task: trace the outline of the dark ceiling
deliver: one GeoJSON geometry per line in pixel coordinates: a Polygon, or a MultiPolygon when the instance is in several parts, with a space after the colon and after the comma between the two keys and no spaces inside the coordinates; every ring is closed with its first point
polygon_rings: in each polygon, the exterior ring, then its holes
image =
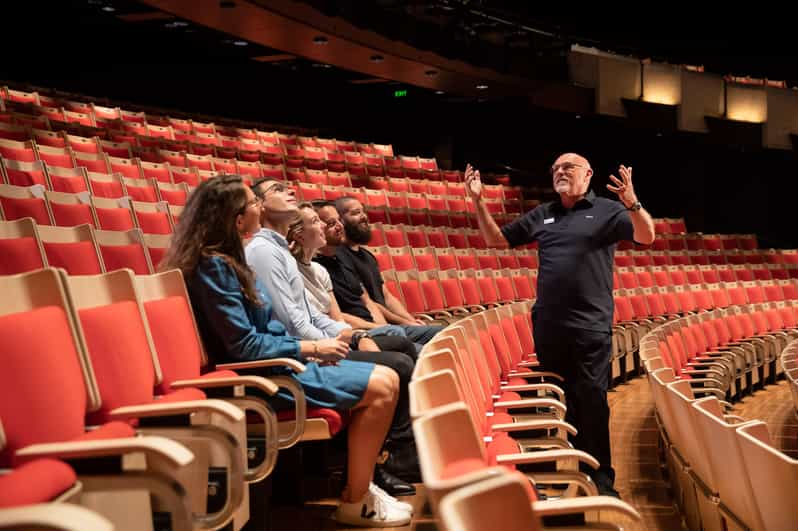
{"type": "Polygon", "coordinates": [[[332,16],[341,17],[357,25],[451,58],[458,58],[509,73],[557,78],[563,74],[563,53],[573,44],[598,47],[603,50],[666,62],[701,65],[709,72],[785,80],[792,86],[798,85],[798,48],[792,17],[775,5],[764,9],[754,9],[754,4],[718,4],[713,11],[702,13],[692,4],[636,4],[613,10],[602,4],[602,10],[569,4],[557,13],[538,2],[510,0],[441,0],[430,2],[411,0],[379,0],[368,2],[353,0],[301,0],[332,16]]]}

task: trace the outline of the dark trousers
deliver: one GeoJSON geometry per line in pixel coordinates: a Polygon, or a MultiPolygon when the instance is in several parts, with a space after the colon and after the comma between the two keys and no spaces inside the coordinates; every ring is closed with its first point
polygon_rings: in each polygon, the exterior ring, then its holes
{"type": "Polygon", "coordinates": [[[387,437],[394,441],[401,441],[412,440],[413,436],[409,410],[409,401],[408,386],[415,363],[415,350],[412,343],[407,338],[399,336],[381,336],[377,338],[373,338],[380,348],[389,348],[397,350],[385,350],[377,352],[363,351],[350,351],[346,357],[351,360],[371,362],[388,367],[396,371],[399,377],[399,395],[392,423],[387,437]]]}
{"type": "MultiPolygon", "coordinates": [[[[537,356],[543,370],[555,372],[564,378],[563,388],[565,392],[567,409],[566,421],[574,426],[579,433],[570,439],[574,447],[590,454],[600,462],[599,474],[613,482],[615,474],[611,462],[609,427],[609,408],[607,400],[607,392],[610,373],[611,333],[581,329],[556,327],[535,323],[534,334],[537,356]]],[[[590,474],[596,478],[597,474],[591,470],[590,474]]]]}

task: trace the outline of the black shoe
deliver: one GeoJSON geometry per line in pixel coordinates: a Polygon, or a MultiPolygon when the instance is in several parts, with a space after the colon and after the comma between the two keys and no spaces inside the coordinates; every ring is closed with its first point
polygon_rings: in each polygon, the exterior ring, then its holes
{"type": "Polygon", "coordinates": [[[389,456],[382,465],[385,470],[394,476],[410,483],[421,483],[421,478],[420,469],[415,444],[412,440],[407,442],[398,443],[392,442],[390,445],[389,456]]]}
{"type": "Polygon", "coordinates": [[[599,495],[606,496],[610,496],[619,499],[621,499],[620,495],[614,487],[614,482],[605,476],[599,475],[593,478],[598,490],[599,495]]]}
{"type": "Polygon", "coordinates": [[[404,482],[404,481],[386,471],[383,466],[377,465],[374,472],[373,481],[376,485],[392,496],[396,497],[403,496],[410,496],[416,494],[416,489],[412,484],[404,482]]]}

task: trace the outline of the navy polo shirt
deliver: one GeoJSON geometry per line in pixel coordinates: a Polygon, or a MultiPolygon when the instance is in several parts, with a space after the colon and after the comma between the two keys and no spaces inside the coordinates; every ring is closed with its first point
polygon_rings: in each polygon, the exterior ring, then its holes
{"type": "Polygon", "coordinates": [[[592,190],[572,208],[566,209],[559,200],[542,204],[501,229],[511,247],[538,241],[539,263],[537,298],[533,311],[535,326],[573,328],[611,332],[613,312],[613,257],[617,242],[633,239],[633,227],[629,214],[620,202],[596,196],[592,190]]]}

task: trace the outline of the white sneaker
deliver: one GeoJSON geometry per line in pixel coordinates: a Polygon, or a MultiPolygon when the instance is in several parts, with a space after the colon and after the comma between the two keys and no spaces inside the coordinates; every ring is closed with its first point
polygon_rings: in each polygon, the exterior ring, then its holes
{"type": "Polygon", "coordinates": [[[411,520],[410,513],[388,503],[378,496],[368,491],[361,501],[352,503],[341,503],[333,516],[338,523],[363,527],[397,527],[409,524],[411,520]]]}
{"type": "Polygon", "coordinates": [[[380,498],[387,503],[408,512],[412,515],[413,513],[413,507],[410,503],[403,502],[392,496],[375,484],[372,481],[369,485],[369,492],[380,498]]]}

